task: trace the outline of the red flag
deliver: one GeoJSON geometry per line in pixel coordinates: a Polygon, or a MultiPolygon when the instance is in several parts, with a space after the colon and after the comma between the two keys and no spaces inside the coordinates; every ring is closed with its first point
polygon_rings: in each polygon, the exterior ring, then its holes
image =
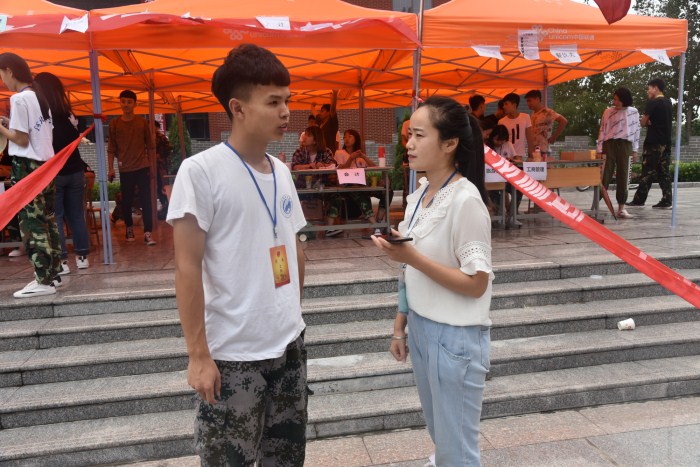
{"type": "Polygon", "coordinates": [[[624,18],[627,14],[631,5],[631,0],[594,0],[599,7],[608,24],[612,24],[624,18]]]}
{"type": "Polygon", "coordinates": [[[0,227],[4,228],[20,210],[36,197],[56,176],[67,160],[83,138],[94,128],[94,123],[74,141],[56,154],[39,168],[13,186],[4,193],[0,194],[0,227]]]}

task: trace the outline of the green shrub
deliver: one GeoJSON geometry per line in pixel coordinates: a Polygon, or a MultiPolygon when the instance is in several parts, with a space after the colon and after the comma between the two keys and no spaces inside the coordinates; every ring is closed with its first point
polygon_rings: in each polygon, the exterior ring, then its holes
{"type": "MultiPolygon", "coordinates": [[[[679,182],[700,182],[700,162],[681,162],[679,166],[679,182]]],[[[642,164],[638,162],[633,164],[632,165],[632,178],[633,182],[641,176],[642,168],[642,164]]],[[[675,170],[675,163],[672,163],[670,167],[670,171],[672,178],[675,170]]]]}
{"type": "MultiPolygon", "coordinates": [[[[108,182],[108,201],[116,201],[116,195],[120,190],[120,184],[117,182],[108,182]]],[[[97,182],[96,182],[92,189],[92,201],[99,201],[99,186],[97,182]]]]}
{"type": "MultiPolygon", "coordinates": [[[[171,121],[168,133],[168,138],[172,147],[172,154],[170,158],[170,166],[168,169],[168,173],[172,175],[176,174],[183,159],[181,154],[179,130],[178,127],[178,119],[177,116],[171,121]]],[[[183,132],[184,136],[186,157],[192,156],[192,145],[189,132],[186,125],[183,125],[183,132]]]]}
{"type": "Polygon", "coordinates": [[[398,124],[397,131],[398,137],[395,149],[395,154],[393,168],[389,174],[391,186],[392,189],[399,191],[404,189],[404,172],[403,161],[406,150],[401,143],[401,131],[404,121],[410,119],[410,112],[405,112],[403,117],[398,124]]]}

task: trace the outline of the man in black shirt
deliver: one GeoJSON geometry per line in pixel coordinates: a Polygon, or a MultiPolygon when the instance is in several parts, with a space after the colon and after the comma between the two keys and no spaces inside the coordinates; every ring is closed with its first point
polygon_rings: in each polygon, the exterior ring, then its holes
{"type": "Polygon", "coordinates": [[[337,90],[333,90],[330,104],[324,104],[321,108],[319,116],[322,121],[318,122],[324,137],[325,146],[331,150],[334,155],[338,147],[336,137],[339,127],[338,119],[336,111],[336,107],[338,91],[337,90]]]}
{"type": "Polygon", "coordinates": [[[643,146],[642,175],[639,181],[639,185],[632,202],[627,206],[644,206],[650,188],[655,177],[662,191],[662,200],[651,207],[659,209],[668,209],[672,207],[672,186],[669,167],[671,158],[670,152],[672,127],[672,105],[670,99],[664,96],[665,82],[660,79],[652,79],[648,84],[647,94],[649,98],[643,115],[641,119],[641,126],[647,128],[647,133],[643,146]]]}

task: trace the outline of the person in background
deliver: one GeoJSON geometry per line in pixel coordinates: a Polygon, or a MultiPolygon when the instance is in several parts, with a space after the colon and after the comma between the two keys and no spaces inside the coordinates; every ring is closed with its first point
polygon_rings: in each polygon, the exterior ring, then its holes
{"type": "Polygon", "coordinates": [[[338,90],[333,90],[330,104],[322,104],[317,122],[322,131],[325,146],[331,150],[331,153],[335,153],[338,147],[339,131],[339,125],[336,108],[338,94],[338,90]]]}
{"type": "MultiPolygon", "coordinates": [[[[52,137],[53,126],[50,109],[40,85],[35,85],[29,66],[23,58],[11,52],[0,53],[0,78],[7,88],[14,93],[10,98],[10,117],[0,116],[0,133],[8,139],[8,153],[12,158],[11,180],[14,185],[35,171],[53,156],[52,137]]],[[[37,196],[19,211],[19,226],[23,244],[34,270],[35,279],[22,289],[12,294],[16,298],[23,298],[54,294],[61,280],[60,242],[54,214],[55,187],[52,180],[37,196]]]]}
{"type": "Polygon", "coordinates": [[[633,106],[633,98],[629,89],[621,87],[614,92],[612,100],[613,106],[606,109],[603,113],[597,143],[598,158],[602,158],[605,154],[605,161],[602,184],[606,190],[612,178],[613,173],[617,173],[616,180],[616,199],[618,203],[617,218],[632,218],[625,208],[628,195],[628,178],[630,158],[636,161],[640,135],[640,120],[638,111],[633,106]]]}
{"type": "Polygon", "coordinates": [[[469,98],[469,107],[470,105],[472,115],[479,120],[482,120],[485,116],[485,97],[478,95],[474,95],[469,98]]]}
{"type": "Polygon", "coordinates": [[[512,160],[516,155],[515,149],[509,139],[509,131],[504,125],[497,125],[490,134],[487,140],[487,145],[491,148],[498,154],[510,160],[512,160]]]}
{"type": "Polygon", "coordinates": [[[154,121],[154,128],[156,140],[157,174],[157,186],[156,191],[161,206],[157,213],[158,220],[163,220],[167,217],[168,199],[165,189],[165,176],[168,175],[168,170],[170,163],[170,158],[172,154],[172,147],[167,137],[161,130],[161,126],[158,121],[154,121]]]}
{"type": "Polygon", "coordinates": [[[478,121],[479,125],[482,132],[482,140],[487,141],[489,137],[497,125],[499,120],[493,115],[489,115],[478,121]]]}
{"type": "MultiPolygon", "coordinates": [[[[6,146],[0,157],[0,182],[5,183],[6,180],[10,184],[11,175],[12,159],[9,155],[7,147],[6,146]]],[[[9,234],[9,240],[12,242],[21,242],[21,236],[19,226],[19,217],[15,215],[5,228],[9,234]]],[[[19,257],[25,255],[25,251],[23,245],[12,249],[8,254],[9,257],[19,257]]]]}
{"type": "Polygon", "coordinates": [[[522,156],[524,160],[528,153],[528,149],[535,149],[532,143],[531,120],[529,115],[518,111],[518,106],[520,102],[520,96],[514,93],[510,93],[503,97],[503,105],[505,116],[499,120],[499,124],[505,126],[508,130],[510,137],[510,141],[515,148],[517,155],[522,156]]]}
{"type": "MultiPolygon", "coordinates": [[[[292,169],[297,170],[335,168],[337,164],[330,149],[325,146],[323,134],[321,128],[317,126],[307,127],[305,131],[303,146],[297,149],[293,155],[292,160],[292,169]]],[[[337,221],[340,208],[340,199],[336,196],[330,196],[328,200],[330,207],[326,216],[326,221],[327,225],[334,225],[337,221]]],[[[316,175],[311,178],[312,182],[312,186],[320,188],[322,183],[324,186],[329,184],[329,178],[325,175],[316,175]]],[[[341,234],[343,230],[335,229],[328,229],[325,233],[326,236],[332,237],[341,234]]],[[[305,182],[305,177],[299,177],[297,181],[297,187],[301,188],[306,187],[305,182]]]]}
{"type": "Polygon", "coordinates": [[[304,467],[307,419],[307,352],[303,341],[305,326],[301,311],[301,296],[304,274],[304,254],[295,235],[306,223],[290,173],[285,164],[265,153],[268,143],[282,140],[289,124],[290,76],[283,64],[270,51],[251,44],[242,44],[232,50],[212,78],[212,90],[231,121],[231,132],[227,141],[184,160],[175,179],[167,221],[173,225],[176,270],[175,281],[178,306],[189,359],[187,380],[197,393],[194,438],[196,451],[204,466],[271,466],[304,467]]]}
{"type": "MultiPolygon", "coordinates": [[[[307,127],[316,126],[318,126],[317,123],[316,117],[312,114],[311,113],[308,117],[307,122],[307,127]]],[[[300,132],[299,141],[299,147],[303,146],[304,142],[304,139],[305,131],[300,132]]]]}
{"type": "Polygon", "coordinates": [[[661,79],[653,79],[648,82],[647,89],[648,101],[641,120],[641,126],[647,128],[647,133],[643,144],[642,165],[642,173],[637,190],[632,201],[628,206],[639,207],[644,206],[646,200],[653,181],[657,180],[662,191],[662,199],[652,208],[661,209],[671,209],[673,198],[670,171],[670,156],[672,125],[672,105],[670,99],[664,96],[665,82],[661,79]]]}
{"type": "Polygon", "coordinates": [[[506,115],[504,107],[504,100],[500,99],[497,104],[497,109],[495,113],[492,115],[495,115],[498,120],[502,118],[506,115]]]}
{"type": "MultiPolygon", "coordinates": [[[[56,194],[55,199],[55,213],[60,243],[62,275],[70,273],[65,237],[64,218],[68,225],[72,234],[73,248],[76,255],[75,261],[77,269],[85,269],[89,267],[88,255],[89,251],[89,236],[85,218],[85,170],[87,165],[82,159],[77,147],[69,157],[55,179],[56,194]]],[[[77,126],[78,122],[72,112],[71,105],[62,83],[59,78],[49,72],[43,72],[36,75],[35,82],[39,84],[46,98],[52,113],[53,129],[53,149],[56,154],[80,136],[77,126]]]]}
{"type": "MultiPolygon", "coordinates": [[[[366,156],[362,150],[362,142],[360,134],[356,130],[350,129],[345,131],[343,148],[337,151],[334,157],[339,169],[352,168],[360,168],[375,167],[374,162],[366,156]]],[[[362,215],[368,222],[374,224],[376,221],[370,197],[367,193],[351,193],[346,197],[353,205],[358,207],[362,215]]],[[[334,213],[336,218],[340,213],[334,213]]],[[[332,217],[330,213],[328,217],[332,217]]]]}
{"type": "Polygon", "coordinates": [[[477,120],[469,116],[463,107],[453,99],[435,96],[427,99],[411,116],[410,135],[407,147],[411,169],[426,172],[427,182],[410,195],[405,217],[393,234],[413,238],[411,242],[392,244],[375,235],[373,242],[394,261],[401,263],[404,273],[405,309],[400,308],[394,322],[390,351],[396,360],[405,362],[409,348],[418,393],[427,427],[436,449],[432,464],[439,466],[480,465],[479,427],[485,380],[489,367],[491,321],[489,316],[493,275],[491,261],[491,220],[487,209],[488,199],[484,181],[485,169],[483,143],[477,120]]]}
{"type": "Polygon", "coordinates": [[[532,146],[528,146],[531,155],[535,148],[539,146],[542,156],[549,156],[549,145],[554,143],[563,132],[568,124],[567,119],[553,110],[545,106],[542,101],[542,93],[538,90],[531,90],[525,96],[526,102],[528,107],[532,112],[531,118],[532,128],[532,146]],[[557,125],[555,130],[552,130],[555,122],[557,125]]]}
{"type": "Polygon", "coordinates": [[[120,174],[120,189],[122,197],[122,212],[126,226],[126,242],[133,242],[135,238],[133,227],[132,207],[135,189],[137,189],[143,215],[144,235],[144,242],[148,247],[157,244],[152,235],[153,229],[151,202],[150,173],[150,158],[155,156],[155,147],[151,139],[151,125],[141,116],[135,115],[136,95],[133,91],[126,90],[121,92],[119,97],[122,115],[109,122],[108,157],[108,174],[110,181],[115,177],[114,158],[118,159],[118,163],[120,174]]]}

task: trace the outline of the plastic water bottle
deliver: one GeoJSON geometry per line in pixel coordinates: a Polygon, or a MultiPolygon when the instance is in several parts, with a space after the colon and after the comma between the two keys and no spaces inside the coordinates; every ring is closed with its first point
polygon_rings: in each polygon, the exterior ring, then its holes
{"type": "Polygon", "coordinates": [[[536,146],[533,153],[533,161],[536,162],[540,162],[542,161],[542,157],[541,150],[539,146],[536,146]]]}

